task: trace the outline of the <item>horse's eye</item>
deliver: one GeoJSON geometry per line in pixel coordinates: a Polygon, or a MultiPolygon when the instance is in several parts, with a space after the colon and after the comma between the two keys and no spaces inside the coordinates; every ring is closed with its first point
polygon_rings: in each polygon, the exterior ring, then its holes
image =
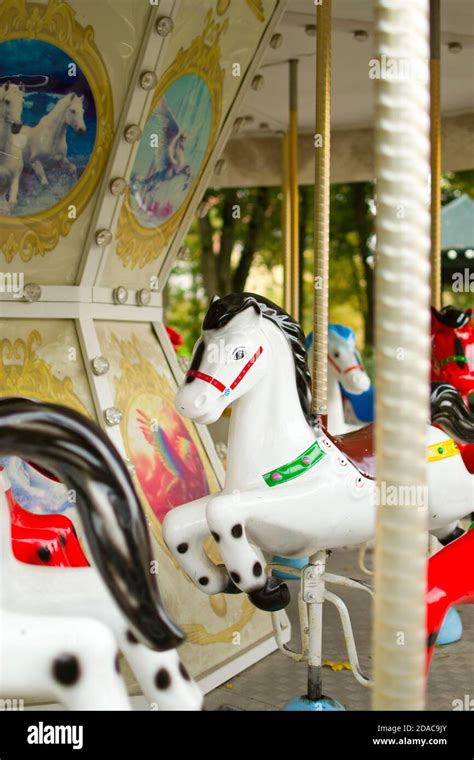
{"type": "Polygon", "coordinates": [[[241,360],[245,357],[246,353],[245,350],[241,349],[239,349],[234,353],[234,357],[233,355],[234,360],[241,360]]]}
{"type": "Polygon", "coordinates": [[[336,358],[339,358],[340,355],[338,351],[335,351],[333,355],[335,359],[336,358]]]}

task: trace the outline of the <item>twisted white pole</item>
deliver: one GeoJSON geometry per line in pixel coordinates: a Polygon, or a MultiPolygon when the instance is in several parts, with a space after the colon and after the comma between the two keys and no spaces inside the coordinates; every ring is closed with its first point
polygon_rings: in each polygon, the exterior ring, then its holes
{"type": "Polygon", "coordinates": [[[430,334],[429,329],[430,271],[429,157],[429,0],[377,0],[377,58],[379,62],[379,77],[376,82],[376,193],[377,197],[376,322],[376,438],[378,492],[380,497],[377,521],[375,568],[374,681],[373,708],[382,710],[424,709],[425,619],[425,569],[427,512],[426,497],[426,424],[428,419],[430,334]]]}

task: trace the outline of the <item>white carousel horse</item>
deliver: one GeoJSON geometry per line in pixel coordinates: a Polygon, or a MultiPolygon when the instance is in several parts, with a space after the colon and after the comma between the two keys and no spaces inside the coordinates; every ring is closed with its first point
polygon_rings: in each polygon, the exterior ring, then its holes
{"type": "MultiPolygon", "coordinates": [[[[329,437],[316,428],[310,411],[311,381],[307,365],[304,336],[299,325],[282,309],[261,296],[245,293],[216,299],[209,308],[185,383],[179,389],[176,400],[177,411],[201,425],[216,421],[229,404],[233,404],[228,443],[228,464],[223,492],[178,507],[167,514],[163,525],[164,537],[171,552],[197,586],[208,595],[239,589],[247,593],[256,606],[272,612],[284,608],[289,600],[288,587],[276,578],[267,577],[253,545],[271,554],[292,558],[314,555],[319,551],[365,542],[374,537],[377,495],[372,467],[374,462],[370,426],[340,438],[329,437]],[[225,566],[214,566],[202,547],[210,531],[217,541],[225,566]]],[[[441,431],[428,425],[428,502],[419,505],[428,509],[429,529],[435,529],[463,516],[472,509],[472,480],[453,441],[441,431]]]]}
{"type": "Polygon", "coordinates": [[[21,133],[22,127],[21,120],[23,107],[24,93],[24,85],[18,85],[7,82],[0,87],[0,183],[5,189],[5,198],[8,206],[13,206],[17,203],[20,177],[23,170],[23,147],[24,137],[21,133]]]}
{"type": "MultiPolygon", "coordinates": [[[[357,430],[365,423],[353,424],[346,422],[342,390],[351,396],[357,397],[368,392],[371,387],[371,381],[364,367],[362,359],[357,349],[355,335],[352,329],[342,325],[330,323],[328,331],[328,412],[327,427],[329,432],[333,434],[341,434],[357,430]]],[[[306,343],[309,353],[312,349],[312,333],[306,343]]]]}
{"type": "Polygon", "coordinates": [[[41,119],[35,127],[24,126],[23,128],[26,138],[24,157],[25,164],[31,166],[42,186],[48,186],[48,181],[43,165],[45,161],[57,163],[74,177],[77,172],[77,167],[67,157],[66,127],[70,126],[75,132],[84,134],[86,130],[84,118],[84,96],[79,96],[74,93],[69,93],[58,100],[54,108],[41,119]]]}
{"type": "Polygon", "coordinates": [[[152,557],[146,522],[128,471],[107,436],[77,413],[62,407],[19,399],[0,399],[0,453],[19,456],[53,473],[77,494],[76,501],[86,539],[96,567],[68,568],[30,566],[15,560],[11,546],[8,495],[9,484],[3,470],[0,491],[0,617],[2,660],[9,667],[0,669],[0,695],[60,699],[66,706],[85,709],[125,709],[128,703],[116,666],[117,648],[121,649],[135,674],[147,699],[162,709],[201,709],[202,694],[181,663],[174,648],[184,637],[164,611],[152,569],[152,557]]]}

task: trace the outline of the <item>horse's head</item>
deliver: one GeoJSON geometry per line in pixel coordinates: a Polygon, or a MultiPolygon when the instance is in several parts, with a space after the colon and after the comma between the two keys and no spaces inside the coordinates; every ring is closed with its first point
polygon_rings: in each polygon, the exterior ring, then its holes
{"type": "Polygon", "coordinates": [[[7,82],[0,87],[0,118],[13,124],[20,123],[23,109],[24,93],[24,87],[22,84],[18,85],[7,82]]]}
{"type": "Polygon", "coordinates": [[[74,93],[72,93],[67,96],[67,105],[65,113],[65,118],[66,124],[72,128],[76,132],[83,134],[86,132],[86,127],[84,119],[84,95],[79,96],[74,93]]]}
{"type": "Polygon", "coordinates": [[[432,337],[432,379],[450,383],[464,395],[474,390],[474,327],[472,319],[472,308],[464,311],[448,305],[439,311],[432,307],[431,311],[432,317],[431,333],[432,337]]]}
{"type": "Polygon", "coordinates": [[[213,300],[205,317],[201,336],[194,349],[192,361],[184,383],[178,391],[175,403],[179,413],[201,424],[211,424],[219,418],[226,407],[250,390],[259,380],[266,370],[268,362],[268,344],[262,329],[262,313],[260,305],[252,294],[242,294],[213,300]]]}
{"type": "Polygon", "coordinates": [[[355,334],[350,328],[337,324],[330,324],[328,334],[328,362],[337,376],[338,381],[346,392],[357,395],[364,393],[370,388],[371,382],[364,368],[361,357],[356,347],[355,334]]]}

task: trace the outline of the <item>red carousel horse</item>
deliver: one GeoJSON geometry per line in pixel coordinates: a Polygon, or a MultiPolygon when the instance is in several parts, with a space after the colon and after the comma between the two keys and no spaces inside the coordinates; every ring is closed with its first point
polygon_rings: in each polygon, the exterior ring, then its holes
{"type": "MultiPolygon", "coordinates": [[[[449,305],[439,311],[432,306],[431,310],[432,318],[431,323],[432,343],[431,382],[438,384],[448,384],[454,387],[459,393],[468,409],[474,412],[474,323],[472,317],[472,309],[461,310],[449,305]]],[[[472,474],[474,471],[474,445],[466,445],[460,440],[460,451],[467,468],[472,474]]]]}

